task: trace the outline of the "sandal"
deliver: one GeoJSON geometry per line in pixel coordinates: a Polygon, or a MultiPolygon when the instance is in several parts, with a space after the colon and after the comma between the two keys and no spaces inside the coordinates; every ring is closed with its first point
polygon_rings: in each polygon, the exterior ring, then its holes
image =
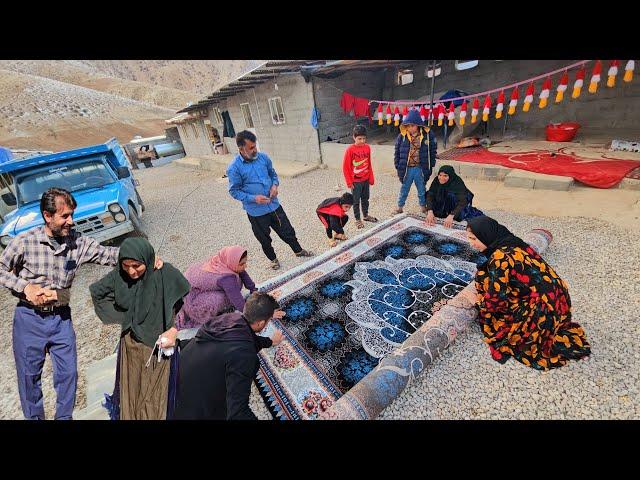
{"type": "Polygon", "coordinates": [[[335,247],[337,244],[338,243],[336,239],[329,239],[328,242],[330,247],[335,247]]]}
{"type": "Polygon", "coordinates": [[[371,216],[368,215],[363,218],[364,221],[375,223],[378,222],[378,219],[372,216],[371,216]]]}
{"type": "Polygon", "coordinates": [[[360,220],[356,220],[355,224],[358,229],[360,229],[364,228],[364,223],[360,220]]]}
{"type": "Polygon", "coordinates": [[[334,234],[334,239],[341,240],[347,240],[347,239],[346,235],[342,234],[334,234]]]}

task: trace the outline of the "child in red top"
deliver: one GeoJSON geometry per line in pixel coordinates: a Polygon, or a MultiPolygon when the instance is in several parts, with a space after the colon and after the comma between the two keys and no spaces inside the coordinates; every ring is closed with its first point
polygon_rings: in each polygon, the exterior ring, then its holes
{"type": "Polygon", "coordinates": [[[347,238],[344,232],[344,227],[348,221],[348,217],[347,213],[353,204],[353,198],[352,194],[347,192],[340,197],[334,197],[326,199],[317,207],[316,212],[324,227],[329,240],[329,244],[332,248],[337,244],[337,240],[346,240],[347,238]]]}
{"type": "Polygon", "coordinates": [[[366,128],[362,125],[355,125],[353,132],[354,144],[349,146],[345,152],[343,162],[343,171],[347,187],[351,189],[354,200],[353,205],[357,228],[363,228],[364,224],[360,219],[360,203],[362,206],[363,220],[371,222],[377,222],[378,220],[368,214],[369,207],[370,185],[374,185],[374,176],[371,161],[371,153],[369,145],[366,144],[366,128]]]}

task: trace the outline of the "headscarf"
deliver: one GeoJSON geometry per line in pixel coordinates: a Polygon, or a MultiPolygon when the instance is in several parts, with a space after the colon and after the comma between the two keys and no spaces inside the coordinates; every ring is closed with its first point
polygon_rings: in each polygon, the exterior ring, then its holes
{"type": "Polygon", "coordinates": [[[248,323],[241,312],[236,311],[220,315],[208,321],[200,327],[195,337],[197,342],[221,341],[254,341],[254,337],[253,332],[248,323]]]}
{"type": "Polygon", "coordinates": [[[238,276],[237,270],[242,257],[247,252],[246,248],[236,245],[222,248],[219,252],[204,263],[203,270],[217,274],[233,274],[238,276]]]}
{"type": "Polygon", "coordinates": [[[438,203],[443,204],[446,199],[449,192],[454,193],[457,197],[461,195],[466,195],[467,188],[463,181],[455,172],[454,168],[448,165],[444,165],[439,168],[438,174],[442,172],[447,174],[450,177],[446,184],[441,184],[437,176],[434,179],[429,189],[429,192],[433,193],[435,201],[438,203]]]}
{"type": "Polygon", "coordinates": [[[97,316],[105,323],[121,323],[123,332],[130,328],[135,337],[149,347],[153,348],[160,334],[173,326],[173,311],[175,304],[189,292],[190,286],[185,277],[172,265],[165,262],[161,269],[154,270],[155,252],[151,244],[145,238],[127,238],[121,245],[118,256],[118,266],[110,273],[89,287],[97,316]],[[146,266],[146,270],[140,278],[133,280],[122,268],[122,263],[126,258],[141,262],[146,266]]]}
{"type": "Polygon", "coordinates": [[[500,224],[495,220],[487,216],[481,216],[475,217],[467,220],[467,226],[478,239],[488,247],[482,254],[489,259],[494,252],[499,248],[506,246],[519,247],[525,250],[529,245],[511,232],[504,226],[500,224]]]}

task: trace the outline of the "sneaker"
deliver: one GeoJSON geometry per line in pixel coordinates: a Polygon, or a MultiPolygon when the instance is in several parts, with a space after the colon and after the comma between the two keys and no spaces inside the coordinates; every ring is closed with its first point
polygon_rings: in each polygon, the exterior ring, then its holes
{"type": "Polygon", "coordinates": [[[394,209],[392,213],[395,214],[399,214],[403,213],[403,208],[401,207],[396,207],[398,208],[394,209]]]}
{"type": "Polygon", "coordinates": [[[356,220],[355,224],[358,229],[360,229],[364,228],[364,224],[362,220],[356,220]]]}
{"type": "Polygon", "coordinates": [[[378,222],[378,219],[372,216],[368,215],[367,215],[362,219],[365,221],[374,223],[378,222]]]}
{"type": "Polygon", "coordinates": [[[277,270],[280,269],[280,264],[277,258],[272,261],[271,262],[271,267],[273,270],[277,270]]]}
{"type": "Polygon", "coordinates": [[[303,249],[299,252],[295,253],[296,256],[301,257],[312,257],[314,254],[304,249],[303,249]]]}

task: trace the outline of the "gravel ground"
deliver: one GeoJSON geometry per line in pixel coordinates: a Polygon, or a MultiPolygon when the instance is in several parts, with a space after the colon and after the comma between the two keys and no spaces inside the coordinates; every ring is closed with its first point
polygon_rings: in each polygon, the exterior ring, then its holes
{"type": "MultiPolygon", "coordinates": [[[[640,250],[636,235],[620,227],[592,218],[546,218],[488,209],[487,214],[492,215],[520,235],[535,227],[546,228],[554,234],[554,240],[544,257],[570,285],[574,317],[585,329],[593,351],[590,358],[547,373],[537,372],[512,360],[503,366],[492,360],[478,327],[474,326],[413,382],[381,415],[380,419],[640,419],[640,357],[638,311],[640,307],[640,287],[637,281],[640,250]]],[[[274,245],[283,268],[278,272],[271,271],[240,205],[227,194],[227,181],[210,172],[196,172],[173,165],[136,172],[141,182],[140,191],[147,207],[142,223],[161,258],[184,271],[190,264],[212,254],[224,245],[245,244],[249,252],[249,271],[257,284],[305,261],[294,256],[288,246],[274,236],[274,245]]],[[[292,179],[282,179],[280,198],[304,248],[320,253],[327,249],[325,235],[313,211],[322,198],[339,194],[334,188],[342,184],[341,172],[320,170],[292,179]]],[[[107,268],[87,264],[76,278],[72,293],[72,306],[78,343],[79,384],[77,410],[85,406],[85,369],[91,363],[113,352],[120,327],[102,325],[94,315],[87,286],[108,272],[107,268]]],[[[11,342],[8,341],[0,356],[0,419],[22,419],[18,396],[11,342]]],[[[381,219],[389,217],[399,186],[396,178],[380,174],[372,191],[371,214],[381,219]]],[[[43,382],[46,416],[51,418],[56,406],[50,361],[46,359],[43,382]]],[[[2,334],[10,339],[14,298],[4,288],[0,293],[0,307],[3,311],[2,334]]],[[[271,418],[254,386],[250,404],[260,419],[271,418]]],[[[413,191],[405,211],[419,213],[416,196],[413,191]]],[[[360,233],[351,222],[345,232],[350,236],[360,233]]]]}

